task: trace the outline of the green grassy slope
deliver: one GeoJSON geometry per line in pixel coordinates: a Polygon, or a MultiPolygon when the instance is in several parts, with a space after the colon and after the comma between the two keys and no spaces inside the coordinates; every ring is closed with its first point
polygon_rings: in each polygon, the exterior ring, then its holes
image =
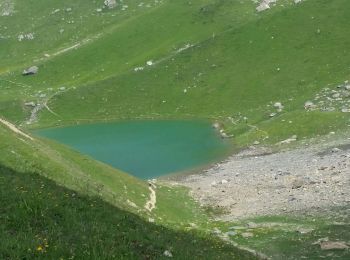
{"type": "Polygon", "coordinates": [[[84,46],[51,59],[37,63],[40,68],[39,74],[32,77],[22,77],[18,69],[1,77],[5,88],[2,113],[17,121],[23,120],[24,114],[18,116],[20,101],[11,106],[14,95],[24,101],[40,101],[40,93],[50,96],[60,87],[64,86],[69,91],[61,92],[49,101],[49,106],[57,115],[44,111],[38,126],[110,119],[133,118],[182,118],[187,117],[220,119],[229,131],[237,136],[236,143],[243,144],[262,137],[253,130],[261,127],[268,136],[273,135],[269,142],[275,142],[294,134],[303,137],[327,133],[336,120],[338,129],[345,128],[349,122],[349,116],[339,111],[320,113],[306,113],[302,105],[324,87],[334,88],[349,78],[349,22],[345,14],[350,2],[344,0],[328,1],[307,1],[298,5],[292,5],[290,1],[280,1],[284,6],[278,6],[265,13],[256,14],[252,2],[204,0],[191,4],[185,1],[168,2],[123,22],[114,24],[104,35],[84,46]],[[270,119],[269,114],[274,111],[271,105],[279,100],[286,106],[281,116],[270,119]],[[301,117],[305,119],[302,124],[284,125],[290,131],[280,131],[276,128],[281,120],[296,121],[301,117]],[[152,67],[144,64],[150,59],[155,63],[152,67]],[[178,53],[187,43],[193,46],[178,53]],[[8,81],[15,82],[21,86],[9,85],[8,81]],[[133,71],[138,67],[145,67],[142,71],[133,71]],[[248,122],[240,120],[247,116],[248,122]]]}
{"type": "Polygon", "coordinates": [[[177,232],[149,223],[135,215],[112,206],[96,197],[84,197],[71,190],[59,186],[35,173],[14,171],[0,165],[0,200],[1,204],[0,217],[0,232],[2,236],[2,241],[0,245],[0,259],[30,259],[34,258],[47,259],[168,259],[163,255],[166,250],[170,251],[175,259],[255,259],[251,256],[213,238],[205,238],[194,232],[177,232]]]}
{"type": "MultiPolygon", "coordinates": [[[[52,101],[52,107],[60,116],[61,120],[128,117],[196,117],[225,118],[241,114],[249,118],[250,124],[258,124],[269,119],[268,114],[274,110],[267,106],[272,102],[281,101],[286,105],[285,113],[294,112],[296,119],[304,113],[303,104],[319,90],[330,84],[334,86],[349,78],[349,56],[348,47],[350,38],[346,36],[350,26],[346,18],[346,6],[350,4],[346,1],[334,1],[330,3],[323,1],[309,1],[297,8],[291,8],[230,31],[201,43],[168,61],[159,64],[154,67],[138,73],[132,72],[96,83],[87,86],[58,97],[52,101]],[[77,113],[65,113],[73,110],[77,113]],[[318,27],[322,33],[317,34],[318,27]]],[[[324,121],[324,125],[330,124],[327,113],[320,113],[309,117],[324,121]]],[[[43,120],[55,120],[54,116],[45,113],[43,120]]],[[[345,126],[348,118],[343,121],[345,126]]],[[[302,132],[298,128],[295,132],[302,132]]]]}
{"type": "Polygon", "coordinates": [[[156,208],[151,212],[145,209],[145,204],[149,199],[150,191],[146,182],[138,179],[88,157],[80,154],[64,146],[48,140],[36,138],[32,140],[25,139],[0,124],[0,164],[4,166],[19,172],[34,172],[46,177],[64,186],[86,195],[95,195],[120,208],[138,214],[148,221],[149,219],[153,219],[155,223],[169,226],[178,229],[184,229],[188,227],[189,223],[194,223],[206,230],[207,226],[209,220],[205,213],[189,196],[187,190],[175,187],[171,187],[156,184],[156,195],[157,197],[156,208]],[[186,201],[185,205],[182,201],[186,201]]]}
{"type": "Polygon", "coordinates": [[[0,54],[2,66],[0,70],[1,74],[17,68],[21,71],[24,65],[32,65],[33,60],[48,59],[43,55],[47,54],[51,55],[63,49],[74,45],[87,39],[92,39],[109,30],[110,27],[118,26],[137,16],[147,12],[161,5],[149,0],[141,1],[150,7],[142,8],[138,7],[138,1],[128,1],[128,8],[122,11],[122,6],[111,10],[104,8],[103,1],[81,0],[73,1],[65,0],[61,1],[47,0],[1,0],[2,3],[10,2],[13,3],[13,10],[9,16],[0,15],[0,35],[2,40],[0,42],[0,54]],[[33,34],[33,39],[24,38],[20,41],[20,35],[24,36],[31,33],[33,34]],[[101,12],[96,11],[101,8],[101,12]]]}

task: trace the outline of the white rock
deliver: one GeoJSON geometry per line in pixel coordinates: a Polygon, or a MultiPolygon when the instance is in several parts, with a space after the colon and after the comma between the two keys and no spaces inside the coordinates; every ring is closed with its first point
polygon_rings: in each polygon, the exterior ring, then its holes
{"type": "Polygon", "coordinates": [[[295,135],[293,135],[293,136],[287,139],[280,142],[280,144],[291,144],[289,143],[293,142],[297,140],[297,136],[295,135]]]}
{"type": "Polygon", "coordinates": [[[274,105],[275,108],[278,109],[283,109],[284,107],[281,102],[276,102],[274,105]]]}
{"type": "Polygon", "coordinates": [[[221,184],[227,184],[229,182],[227,180],[223,179],[222,181],[221,179],[221,184]]]}
{"type": "Polygon", "coordinates": [[[27,102],[26,101],[25,106],[29,106],[34,107],[37,105],[33,102],[27,102]]]}
{"type": "Polygon", "coordinates": [[[167,250],[165,251],[164,251],[163,255],[167,257],[173,258],[171,257],[173,257],[172,253],[168,250],[167,250]]]}
{"type": "Polygon", "coordinates": [[[306,103],[305,101],[304,108],[308,110],[313,109],[316,107],[312,101],[307,101],[306,103]]]}
{"type": "Polygon", "coordinates": [[[104,3],[104,5],[110,9],[112,9],[116,7],[117,5],[117,4],[116,0],[105,0],[104,3]]]}
{"type": "Polygon", "coordinates": [[[33,66],[23,71],[22,75],[32,75],[38,73],[39,68],[37,66],[33,66]]]}

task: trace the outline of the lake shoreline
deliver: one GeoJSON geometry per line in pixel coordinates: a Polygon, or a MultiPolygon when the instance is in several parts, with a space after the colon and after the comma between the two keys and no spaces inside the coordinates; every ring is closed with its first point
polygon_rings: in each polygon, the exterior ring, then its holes
{"type": "Polygon", "coordinates": [[[336,206],[345,206],[350,204],[350,141],[345,139],[320,142],[309,146],[302,146],[279,151],[266,147],[251,147],[232,155],[226,160],[198,172],[185,175],[180,175],[175,178],[164,181],[174,185],[181,185],[190,188],[192,196],[203,206],[207,206],[221,208],[226,213],[218,218],[224,220],[232,220],[265,215],[277,215],[298,212],[305,210],[330,208],[336,206]]]}

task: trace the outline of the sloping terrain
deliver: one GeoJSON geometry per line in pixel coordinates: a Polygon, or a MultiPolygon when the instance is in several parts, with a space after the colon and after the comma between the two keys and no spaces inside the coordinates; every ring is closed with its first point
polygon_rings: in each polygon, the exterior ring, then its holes
{"type": "Polygon", "coordinates": [[[0,200],[1,204],[0,219],[0,230],[3,237],[0,247],[0,259],[70,259],[74,258],[81,259],[167,259],[170,254],[177,259],[254,259],[251,255],[237,249],[213,238],[205,238],[194,232],[178,232],[150,223],[135,215],[107,204],[97,197],[84,197],[71,190],[59,186],[36,173],[26,172],[16,172],[0,165],[0,200]]]}
{"type": "MultiPolygon", "coordinates": [[[[342,101],[335,108],[319,106],[322,111],[305,111],[304,104],[327,87],[334,91],[349,78],[349,36],[349,22],[346,16],[348,1],[307,1],[297,4],[292,1],[280,1],[269,11],[256,13],[254,3],[250,1],[198,1],[190,4],[185,1],[165,1],[151,7],[140,6],[136,9],[139,14],[128,17],[121,7],[111,10],[104,10],[98,18],[91,14],[97,11],[90,6],[87,13],[99,21],[92,24],[103,24],[103,29],[93,27],[94,35],[86,32],[81,28],[89,28],[90,19],[83,19],[79,28],[74,29],[84,35],[67,45],[77,47],[56,56],[46,57],[46,46],[53,44],[64,46],[52,37],[26,59],[26,66],[37,65],[39,69],[38,75],[23,77],[20,72],[26,68],[21,62],[11,69],[10,63],[21,61],[17,58],[3,63],[8,72],[0,76],[3,95],[1,104],[3,114],[18,122],[27,120],[32,107],[24,106],[24,102],[45,103],[49,109],[42,107],[36,126],[47,126],[99,120],[129,118],[210,118],[221,122],[229,133],[236,135],[236,144],[243,144],[254,140],[276,142],[294,135],[303,138],[347,127],[350,118],[346,112],[349,106],[347,92],[341,97],[342,101]],[[273,107],[275,102],[282,103],[283,109],[273,107]],[[116,16],[117,21],[109,21],[116,16]],[[92,39],[84,44],[87,38],[92,39]]],[[[38,38],[13,44],[8,40],[3,41],[3,45],[18,50],[17,46],[31,50],[34,43],[39,44],[42,36],[38,33],[38,38]]],[[[66,20],[70,13],[77,15],[81,11],[73,8],[68,14],[61,11],[57,12],[66,20]]],[[[50,15],[45,21],[54,19],[50,15]]],[[[67,1],[62,7],[70,6],[67,1]]],[[[36,123],[36,117],[29,122],[36,123]]]]}
{"type": "MultiPolygon", "coordinates": [[[[344,132],[350,124],[350,51],[350,21],[348,17],[349,0],[306,0],[296,4],[294,0],[279,0],[268,10],[257,12],[256,8],[261,1],[243,0],[128,0],[118,1],[115,9],[106,7],[103,0],[0,0],[0,183],[5,212],[0,210],[1,228],[11,238],[0,251],[5,251],[3,258],[43,257],[44,253],[53,257],[88,256],[84,249],[99,240],[91,256],[114,257],[118,248],[121,256],[147,259],[160,257],[168,249],[179,259],[188,258],[190,248],[195,256],[227,259],[227,255],[242,256],[240,251],[221,242],[204,239],[210,234],[228,237],[230,223],[213,222],[207,214],[214,209],[200,207],[188,194],[187,189],[156,182],[147,183],[73,151],[65,146],[30,135],[29,129],[89,122],[125,119],[186,118],[209,119],[218,124],[237,148],[253,144],[283,144],[312,137],[344,132]],[[93,234],[91,239],[77,241],[70,252],[65,248],[68,242],[87,236],[87,232],[93,234]],[[55,214],[55,201],[59,201],[60,216],[54,215],[52,222],[45,218],[45,214],[55,214]],[[21,74],[33,65],[38,71],[32,75],[21,74]],[[167,242],[175,236],[181,240],[172,245],[167,242]],[[123,241],[115,249],[114,239],[123,241]],[[109,250],[102,252],[101,240],[109,250]],[[38,224],[32,216],[43,217],[38,224]],[[20,245],[14,245],[17,239],[22,239],[20,245]],[[131,233],[124,225],[133,227],[131,233]],[[17,209],[13,201],[20,201],[17,209]],[[202,248],[209,249],[203,256],[202,248]],[[54,221],[63,221],[61,227],[54,221]],[[156,245],[149,240],[161,241],[156,245]],[[108,233],[115,228],[117,234],[108,233]],[[68,216],[72,216],[72,222],[67,221],[68,216]],[[89,208],[92,201],[96,208],[89,208]]],[[[270,229],[261,224],[253,238],[239,237],[236,242],[268,253],[270,257],[296,258],[304,256],[316,238],[320,239],[328,234],[334,238],[340,227],[346,230],[349,220],[341,215],[341,225],[327,223],[329,229],[321,227],[310,235],[300,237],[295,231],[270,229]],[[301,240],[306,242],[302,252],[294,253],[301,240]],[[279,243],[271,243],[271,239],[277,239],[279,243]]],[[[325,253],[319,254],[318,245],[313,247],[309,257],[330,256],[325,253]]],[[[346,258],[347,250],[334,256],[346,258]]]]}
{"type": "Polygon", "coordinates": [[[105,259],[112,257],[129,259],[138,258],[152,259],[161,257],[165,251],[170,250],[177,259],[187,258],[191,255],[200,258],[206,255],[225,259],[229,257],[240,257],[255,258],[252,254],[240,250],[214,237],[208,237],[211,226],[207,215],[189,196],[185,189],[165,186],[157,183],[149,184],[75,152],[61,145],[29,136],[17,128],[10,128],[1,121],[0,126],[0,176],[2,206],[0,227],[8,236],[0,251],[1,257],[7,259],[44,256],[56,258],[63,257],[94,257],[99,256],[105,259]],[[193,251],[196,246],[198,253],[193,251]]]}

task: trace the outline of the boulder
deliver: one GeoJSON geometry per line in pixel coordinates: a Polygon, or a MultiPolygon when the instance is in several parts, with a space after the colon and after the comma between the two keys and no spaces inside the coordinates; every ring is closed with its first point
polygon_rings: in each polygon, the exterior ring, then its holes
{"type": "Polygon", "coordinates": [[[112,9],[116,7],[117,5],[117,4],[116,0],[105,0],[104,3],[104,5],[110,9],[112,9]]]}
{"type": "Polygon", "coordinates": [[[173,257],[172,253],[168,250],[167,250],[165,251],[164,251],[163,255],[167,257],[173,258],[171,257],[173,257]]]}
{"type": "Polygon", "coordinates": [[[26,76],[29,75],[37,74],[39,69],[37,66],[33,66],[29,68],[24,70],[22,74],[22,75],[26,76]]]}
{"type": "Polygon", "coordinates": [[[274,108],[282,110],[284,107],[281,102],[277,102],[274,104],[274,108]]]}
{"type": "Polygon", "coordinates": [[[320,243],[321,250],[336,250],[334,249],[341,250],[348,249],[349,247],[345,242],[341,241],[334,241],[336,242],[330,241],[324,241],[320,243]]]}
{"type": "Polygon", "coordinates": [[[307,101],[306,103],[305,101],[304,108],[307,110],[314,109],[316,107],[314,103],[311,101],[307,101]]]}

